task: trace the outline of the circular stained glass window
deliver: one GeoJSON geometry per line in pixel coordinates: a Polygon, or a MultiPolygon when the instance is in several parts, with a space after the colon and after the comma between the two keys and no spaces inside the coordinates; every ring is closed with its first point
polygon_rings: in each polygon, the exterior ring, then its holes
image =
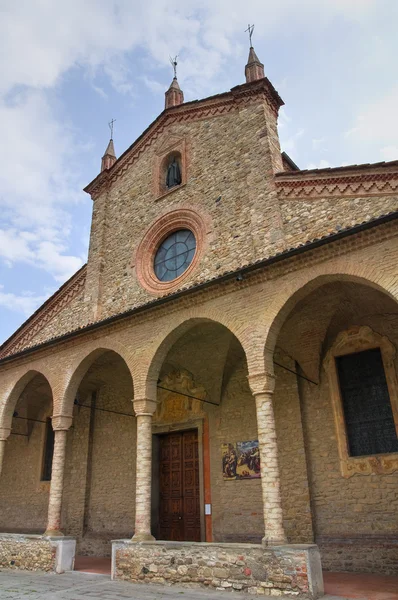
{"type": "Polygon", "coordinates": [[[154,261],[154,270],[155,274],[160,281],[172,281],[184,273],[191,263],[195,254],[196,248],[196,242],[194,234],[190,230],[186,229],[176,231],[165,239],[159,247],[156,253],[154,261]]]}

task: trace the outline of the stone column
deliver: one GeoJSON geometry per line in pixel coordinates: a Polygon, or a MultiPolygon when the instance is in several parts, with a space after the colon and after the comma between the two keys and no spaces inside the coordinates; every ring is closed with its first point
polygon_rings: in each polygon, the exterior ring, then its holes
{"type": "Polygon", "coordinates": [[[263,373],[248,376],[249,382],[256,404],[257,424],[261,466],[261,477],[264,517],[265,535],[262,541],[264,545],[277,545],[286,543],[286,538],[283,527],[282,509],[280,487],[280,476],[278,462],[278,453],[273,404],[272,400],[275,386],[275,378],[273,374],[263,373]]]}
{"type": "Polygon", "coordinates": [[[133,541],[152,541],[155,539],[151,533],[151,486],[152,464],[152,418],[156,408],[156,402],[146,399],[142,400],[134,400],[133,404],[137,420],[137,437],[136,460],[136,495],[135,518],[135,532],[133,537],[133,541]]]}
{"type": "Polygon", "coordinates": [[[61,515],[64,475],[67,436],[67,432],[72,423],[72,417],[56,415],[52,417],[52,426],[54,430],[54,451],[53,455],[51,479],[49,501],[47,527],[44,535],[53,537],[62,536],[61,527],[61,515]]]}
{"type": "Polygon", "coordinates": [[[7,428],[0,428],[0,477],[1,477],[3,461],[4,457],[5,451],[6,442],[11,432],[11,429],[7,428]]]}

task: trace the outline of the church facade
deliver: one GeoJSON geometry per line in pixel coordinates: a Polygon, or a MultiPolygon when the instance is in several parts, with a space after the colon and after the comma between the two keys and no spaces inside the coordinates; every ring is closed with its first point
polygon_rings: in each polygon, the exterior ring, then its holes
{"type": "Polygon", "coordinates": [[[278,111],[283,103],[251,47],[245,72],[246,82],[216,96],[185,104],[176,77],[167,92],[165,110],[117,160],[111,139],[97,177],[85,188],[94,201],[88,262],[0,348],[0,532],[0,564],[29,568],[37,546],[44,557],[48,540],[76,539],[78,555],[111,556],[113,543],[113,576],[136,580],[193,582],[260,593],[308,593],[312,598],[321,595],[317,559],[319,549],[324,570],[398,573],[398,388],[397,383],[398,305],[398,162],[301,171],[280,148],[277,127],[278,111]],[[194,559],[198,552],[216,552],[224,557],[194,559]],[[256,575],[259,553],[267,571],[256,575]],[[181,562],[181,551],[191,562],[181,562]]]}

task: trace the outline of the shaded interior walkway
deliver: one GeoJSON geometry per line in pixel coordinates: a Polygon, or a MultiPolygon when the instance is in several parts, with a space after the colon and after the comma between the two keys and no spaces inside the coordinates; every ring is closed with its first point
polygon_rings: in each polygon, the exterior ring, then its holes
{"type": "MultiPolygon", "coordinates": [[[[398,577],[373,574],[349,573],[336,573],[324,572],[325,594],[347,598],[366,600],[398,600],[398,577]]],[[[77,556],[75,562],[75,571],[96,574],[105,574],[110,576],[111,572],[111,559],[102,557],[77,556]]]]}
{"type": "Polygon", "coordinates": [[[102,574],[111,575],[111,558],[82,556],[76,556],[74,570],[77,571],[88,573],[102,574]]]}

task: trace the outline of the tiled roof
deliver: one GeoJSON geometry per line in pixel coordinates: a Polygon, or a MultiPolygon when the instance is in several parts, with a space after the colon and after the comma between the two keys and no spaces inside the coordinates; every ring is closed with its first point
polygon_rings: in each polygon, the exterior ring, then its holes
{"type": "Polygon", "coordinates": [[[375,169],[381,169],[393,167],[398,167],[398,160],[394,161],[373,163],[356,164],[336,167],[330,167],[318,169],[287,171],[283,171],[276,173],[276,177],[298,177],[301,175],[308,175],[344,173],[346,172],[353,171],[375,169]]]}

